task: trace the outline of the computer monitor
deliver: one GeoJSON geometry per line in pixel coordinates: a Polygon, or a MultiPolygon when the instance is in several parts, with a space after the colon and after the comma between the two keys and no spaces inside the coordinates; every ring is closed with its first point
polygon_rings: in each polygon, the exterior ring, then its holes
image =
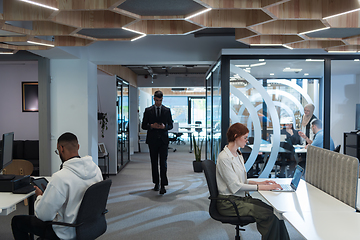
{"type": "MultiPolygon", "coordinates": [[[[2,137],[2,145],[1,152],[0,157],[1,155],[0,164],[0,171],[3,171],[4,168],[12,162],[13,154],[13,146],[14,136],[14,132],[9,132],[11,133],[4,133],[2,137]]],[[[15,178],[15,175],[0,175],[0,180],[7,180],[15,178]]]]}

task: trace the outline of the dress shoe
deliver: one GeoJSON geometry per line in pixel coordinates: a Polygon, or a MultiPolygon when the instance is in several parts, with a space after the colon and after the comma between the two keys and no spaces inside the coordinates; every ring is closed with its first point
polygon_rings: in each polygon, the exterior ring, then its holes
{"type": "Polygon", "coordinates": [[[157,184],[156,183],[153,189],[155,191],[159,191],[159,185],[157,184]]]}
{"type": "Polygon", "coordinates": [[[159,190],[159,194],[163,194],[167,192],[166,191],[165,187],[161,187],[160,192],[159,190]]]}

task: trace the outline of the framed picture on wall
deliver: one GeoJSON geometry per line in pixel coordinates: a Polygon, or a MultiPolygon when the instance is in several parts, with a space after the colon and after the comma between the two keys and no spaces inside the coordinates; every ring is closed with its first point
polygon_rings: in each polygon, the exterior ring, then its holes
{"type": "Polygon", "coordinates": [[[22,82],[22,111],[25,112],[38,112],[38,82],[22,82]]]}

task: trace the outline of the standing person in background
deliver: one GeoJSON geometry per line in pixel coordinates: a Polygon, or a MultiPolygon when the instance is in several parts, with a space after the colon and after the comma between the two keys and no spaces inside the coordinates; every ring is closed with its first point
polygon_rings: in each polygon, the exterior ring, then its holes
{"type": "MultiPolygon", "coordinates": [[[[313,140],[314,138],[314,134],[312,130],[311,129],[311,123],[314,119],[318,119],[317,118],[314,114],[315,106],[312,104],[306,104],[304,108],[304,115],[302,116],[301,123],[301,127],[300,131],[304,133],[310,140],[313,140]]],[[[307,144],[305,143],[307,142],[303,141],[304,144],[307,144]]]]}
{"type": "Polygon", "coordinates": [[[153,189],[154,191],[159,191],[160,194],[167,193],[165,188],[168,184],[167,173],[167,161],[169,140],[168,135],[168,130],[171,130],[173,127],[173,122],[170,109],[162,105],[163,95],[162,91],[156,91],[154,94],[154,100],[155,104],[145,109],[142,124],[142,129],[147,130],[146,143],[148,144],[149,148],[151,162],[152,174],[152,180],[155,185],[153,189]],[[159,176],[159,172],[158,167],[159,163],[158,159],[160,155],[160,179],[159,176]],[[160,192],[159,189],[159,183],[161,185],[160,192]]]}

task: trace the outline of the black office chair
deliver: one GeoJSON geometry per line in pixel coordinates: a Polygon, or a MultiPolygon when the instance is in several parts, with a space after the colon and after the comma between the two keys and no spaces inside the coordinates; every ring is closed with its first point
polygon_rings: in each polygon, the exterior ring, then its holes
{"type": "MultiPolygon", "coordinates": [[[[202,127],[195,127],[195,130],[198,134],[198,138],[199,136],[202,131],[202,127]]],[[[201,125],[203,123],[200,121],[195,121],[195,124],[201,125]]]]}
{"type": "Polygon", "coordinates": [[[341,145],[337,145],[334,150],[334,152],[335,152],[339,153],[341,148],[341,145]]]}
{"type": "MultiPolygon", "coordinates": [[[[295,149],[291,143],[289,142],[281,142],[280,145],[281,148],[283,148],[283,150],[279,152],[278,159],[275,163],[275,176],[278,177],[289,177],[287,169],[289,167],[290,169],[294,169],[296,164],[295,157],[295,149]],[[277,172],[277,166],[281,167],[280,168],[280,172],[278,175],[277,172]],[[282,168],[284,172],[281,172],[281,170],[282,168]],[[285,151],[287,152],[282,152],[285,151]]],[[[290,175],[292,175],[291,172],[290,175]]]]}
{"type": "Polygon", "coordinates": [[[235,230],[236,228],[236,233],[235,240],[240,240],[239,230],[244,231],[246,230],[238,227],[240,226],[242,227],[249,224],[255,222],[254,218],[250,216],[239,216],[238,210],[234,202],[228,199],[224,198],[218,198],[218,189],[216,179],[216,166],[214,162],[210,160],[206,160],[202,162],[202,166],[205,174],[210,195],[209,200],[210,198],[209,212],[210,216],[215,220],[232,225],[236,225],[235,230]],[[233,205],[237,216],[224,216],[219,214],[217,207],[217,200],[225,200],[230,201],[233,205]]]}
{"type": "Polygon", "coordinates": [[[71,224],[69,223],[50,221],[46,222],[53,225],[58,225],[71,227],[75,227],[77,240],[91,240],[95,239],[101,235],[106,232],[107,226],[105,215],[108,211],[106,208],[106,205],[110,188],[112,182],[111,179],[107,179],[92,185],[87,189],[82,200],[75,222],[71,224]]]}

